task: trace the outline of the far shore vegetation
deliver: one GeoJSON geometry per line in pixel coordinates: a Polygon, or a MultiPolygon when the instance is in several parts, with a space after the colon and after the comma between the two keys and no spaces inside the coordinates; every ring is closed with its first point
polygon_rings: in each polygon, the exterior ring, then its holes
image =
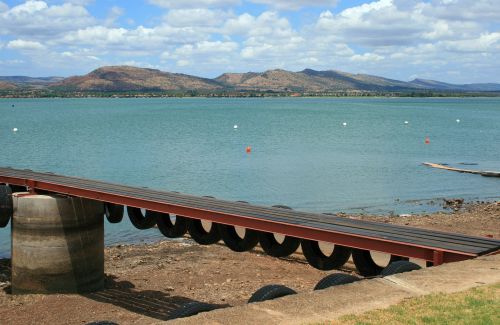
{"type": "Polygon", "coordinates": [[[446,91],[383,91],[347,91],[321,92],[257,91],[213,91],[207,92],[196,90],[174,91],[75,91],[39,90],[28,89],[26,90],[6,90],[0,91],[0,98],[102,98],[162,98],[175,97],[179,98],[188,97],[223,98],[221,97],[242,98],[271,97],[500,97],[500,92],[468,92],[446,91]]]}

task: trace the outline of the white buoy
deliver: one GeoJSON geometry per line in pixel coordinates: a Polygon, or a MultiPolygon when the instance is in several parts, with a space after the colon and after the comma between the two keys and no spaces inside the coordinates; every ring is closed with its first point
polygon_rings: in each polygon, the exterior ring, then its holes
{"type": "Polygon", "coordinates": [[[344,127],[347,126],[347,122],[343,122],[342,124],[344,127]]]}
{"type": "Polygon", "coordinates": [[[233,127],[234,129],[238,129],[238,125],[235,124],[233,127]]]}
{"type": "Polygon", "coordinates": [[[456,122],[459,123],[460,123],[460,119],[456,119],[456,122]]]}
{"type": "Polygon", "coordinates": [[[409,122],[408,121],[404,121],[404,124],[409,124],[409,122]]]}
{"type": "Polygon", "coordinates": [[[18,128],[13,128],[12,130],[13,132],[17,132],[18,130],[18,128]]]}

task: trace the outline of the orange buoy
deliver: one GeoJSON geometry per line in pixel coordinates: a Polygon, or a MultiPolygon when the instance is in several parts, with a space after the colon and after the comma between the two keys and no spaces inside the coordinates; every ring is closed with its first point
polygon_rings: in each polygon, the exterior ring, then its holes
{"type": "Polygon", "coordinates": [[[245,153],[251,153],[252,148],[250,147],[252,146],[247,146],[245,151],[247,152],[245,153]]]}
{"type": "Polygon", "coordinates": [[[427,137],[425,139],[425,144],[430,144],[430,139],[431,138],[427,137]]]}

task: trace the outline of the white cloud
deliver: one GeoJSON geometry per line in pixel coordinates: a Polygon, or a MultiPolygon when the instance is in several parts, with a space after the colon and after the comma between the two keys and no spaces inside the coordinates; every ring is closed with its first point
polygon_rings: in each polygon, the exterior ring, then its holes
{"type": "Polygon", "coordinates": [[[288,20],[284,17],[280,17],[278,13],[274,11],[266,11],[256,17],[245,13],[237,17],[227,20],[223,28],[223,32],[230,35],[233,34],[237,34],[253,36],[262,36],[266,35],[270,37],[280,36],[279,35],[287,37],[293,34],[292,28],[288,20]]]}
{"type": "Polygon", "coordinates": [[[73,52],[69,51],[65,51],[61,53],[60,52],[61,57],[65,58],[78,59],[76,60],[85,59],[97,61],[100,61],[101,59],[96,56],[92,55],[89,55],[84,49],[83,51],[73,52]]]}
{"type": "Polygon", "coordinates": [[[335,7],[339,1],[335,0],[291,0],[293,1],[287,0],[250,0],[251,2],[259,4],[263,4],[268,5],[277,9],[284,10],[297,10],[304,7],[335,7]]]}
{"type": "Polygon", "coordinates": [[[25,14],[32,14],[43,10],[48,8],[48,5],[43,1],[28,1],[24,3],[14,7],[10,10],[10,14],[13,16],[21,16],[25,14]]]}
{"type": "Polygon", "coordinates": [[[237,50],[239,46],[236,42],[232,42],[226,41],[227,42],[219,41],[203,41],[199,43],[197,43],[195,48],[197,53],[203,54],[218,53],[231,52],[237,50]]]}
{"type": "Polygon", "coordinates": [[[118,65],[122,65],[138,67],[154,69],[160,69],[160,66],[152,64],[148,62],[139,61],[133,60],[129,60],[127,61],[121,61],[114,64],[118,65]]]}
{"type": "Polygon", "coordinates": [[[69,3],[77,5],[85,6],[94,2],[94,0],[65,0],[66,3],[69,3]]]}
{"type": "Polygon", "coordinates": [[[210,64],[217,60],[220,57],[234,56],[237,52],[238,48],[238,43],[229,41],[202,41],[192,44],[187,44],[177,48],[172,52],[166,51],[161,54],[161,59],[164,63],[170,60],[177,61],[177,66],[186,66],[193,62],[198,62],[199,65],[210,64]]]}
{"type": "Polygon", "coordinates": [[[494,32],[492,33],[487,33],[481,34],[478,38],[462,40],[447,41],[442,43],[445,49],[449,51],[470,52],[500,52],[500,32],[494,32]]]}
{"type": "Polygon", "coordinates": [[[423,14],[441,19],[461,21],[466,20],[472,20],[476,21],[485,19],[491,21],[500,22],[500,4],[495,0],[435,0],[428,3],[423,2],[421,6],[423,14]]]}
{"type": "Polygon", "coordinates": [[[0,13],[8,10],[9,9],[8,5],[1,1],[0,2],[0,13]]]}
{"type": "Polygon", "coordinates": [[[325,34],[333,33],[346,40],[364,45],[373,46],[382,46],[400,44],[410,44],[415,42],[420,36],[422,29],[427,30],[428,26],[424,24],[423,17],[417,13],[398,11],[396,7],[392,5],[392,0],[383,0],[347,9],[336,15],[332,14],[330,11],[326,11],[321,14],[316,25],[316,31],[325,34]]]}
{"type": "Polygon", "coordinates": [[[232,6],[240,4],[240,0],[184,0],[180,1],[176,0],[149,0],[149,2],[155,5],[166,8],[221,8],[229,6],[232,6]]]}
{"type": "Polygon", "coordinates": [[[105,51],[118,51],[117,54],[130,55],[138,55],[142,56],[152,54],[150,51],[164,51],[166,47],[176,46],[201,41],[207,39],[208,35],[197,29],[191,27],[181,28],[172,27],[167,25],[161,25],[151,28],[140,26],[134,29],[118,28],[112,28],[101,26],[90,27],[67,33],[65,36],[52,42],[58,45],[73,46],[75,45],[91,47],[105,51]]]}
{"type": "Polygon", "coordinates": [[[38,42],[34,41],[30,41],[19,39],[15,40],[13,40],[8,42],[6,47],[9,49],[20,50],[39,50],[46,49],[44,45],[38,42]]]}
{"type": "Polygon", "coordinates": [[[384,59],[384,57],[380,55],[372,53],[365,53],[361,55],[360,54],[356,54],[350,57],[351,62],[352,61],[359,62],[373,62],[380,61],[384,59]]]}
{"type": "Polygon", "coordinates": [[[96,21],[83,6],[67,3],[60,5],[49,6],[45,1],[28,1],[24,3],[13,7],[5,11],[0,13],[0,34],[10,34],[18,37],[23,36],[36,37],[40,38],[47,37],[52,37],[68,31],[91,25],[96,21]]]}
{"type": "Polygon", "coordinates": [[[219,26],[223,24],[228,18],[234,16],[230,13],[225,11],[219,10],[214,10],[198,8],[193,8],[189,9],[175,9],[169,10],[168,14],[166,15],[165,20],[169,25],[176,27],[197,26],[195,27],[204,26],[208,27],[213,26],[219,26]]]}
{"type": "MultiPolygon", "coordinates": [[[[317,21],[314,32],[326,35],[336,34],[337,39],[370,47],[393,46],[412,46],[422,42],[469,38],[484,30],[483,24],[488,22],[478,21],[460,20],[460,15],[454,14],[448,17],[441,14],[442,8],[452,8],[456,11],[465,12],[470,11],[466,5],[467,1],[438,1],[424,2],[413,0],[379,0],[346,9],[336,15],[327,10],[322,13],[317,21]]],[[[496,13],[489,16],[496,17],[496,13]]],[[[487,8],[483,3],[482,8],[487,8]]],[[[499,8],[493,10],[499,12],[499,8]]],[[[497,19],[500,21],[500,14],[497,19]]],[[[479,1],[485,3],[489,1],[479,1]]]]}
{"type": "Polygon", "coordinates": [[[280,16],[277,12],[271,11],[267,11],[255,17],[245,13],[235,18],[229,19],[224,26],[223,33],[230,35],[245,35],[247,38],[243,43],[245,47],[242,51],[243,57],[254,57],[258,53],[263,53],[266,51],[275,51],[280,49],[285,52],[288,49],[296,47],[299,43],[303,41],[302,37],[294,30],[289,22],[286,18],[280,16]]]}
{"type": "Polygon", "coordinates": [[[120,18],[124,13],[124,9],[120,7],[114,6],[109,10],[109,11],[108,15],[105,21],[105,25],[108,26],[110,26],[114,24],[118,18],[120,18]]]}
{"type": "Polygon", "coordinates": [[[0,60],[0,65],[15,65],[24,64],[25,62],[25,61],[17,59],[12,59],[14,60],[0,60]]]}
{"type": "Polygon", "coordinates": [[[190,61],[189,60],[181,59],[182,60],[178,60],[176,64],[178,65],[176,66],[182,67],[190,65],[190,61]]]}

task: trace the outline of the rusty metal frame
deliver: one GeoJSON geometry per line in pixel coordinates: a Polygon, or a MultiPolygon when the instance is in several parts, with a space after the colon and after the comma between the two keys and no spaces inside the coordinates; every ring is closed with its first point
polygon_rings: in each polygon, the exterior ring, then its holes
{"type": "Polygon", "coordinates": [[[282,234],[305,239],[328,242],[353,248],[377,251],[395,255],[425,260],[437,265],[444,263],[464,260],[472,258],[477,255],[463,252],[439,249],[429,246],[393,241],[381,238],[350,234],[317,228],[262,219],[241,215],[234,215],[180,205],[175,205],[123,195],[119,195],[99,190],[93,190],[85,189],[43,181],[38,181],[13,177],[0,176],[0,182],[16,185],[26,186],[31,194],[35,194],[37,189],[68,195],[128,206],[142,208],[159,212],[180,215],[190,218],[206,220],[219,223],[243,227],[255,230],[282,234]]]}

